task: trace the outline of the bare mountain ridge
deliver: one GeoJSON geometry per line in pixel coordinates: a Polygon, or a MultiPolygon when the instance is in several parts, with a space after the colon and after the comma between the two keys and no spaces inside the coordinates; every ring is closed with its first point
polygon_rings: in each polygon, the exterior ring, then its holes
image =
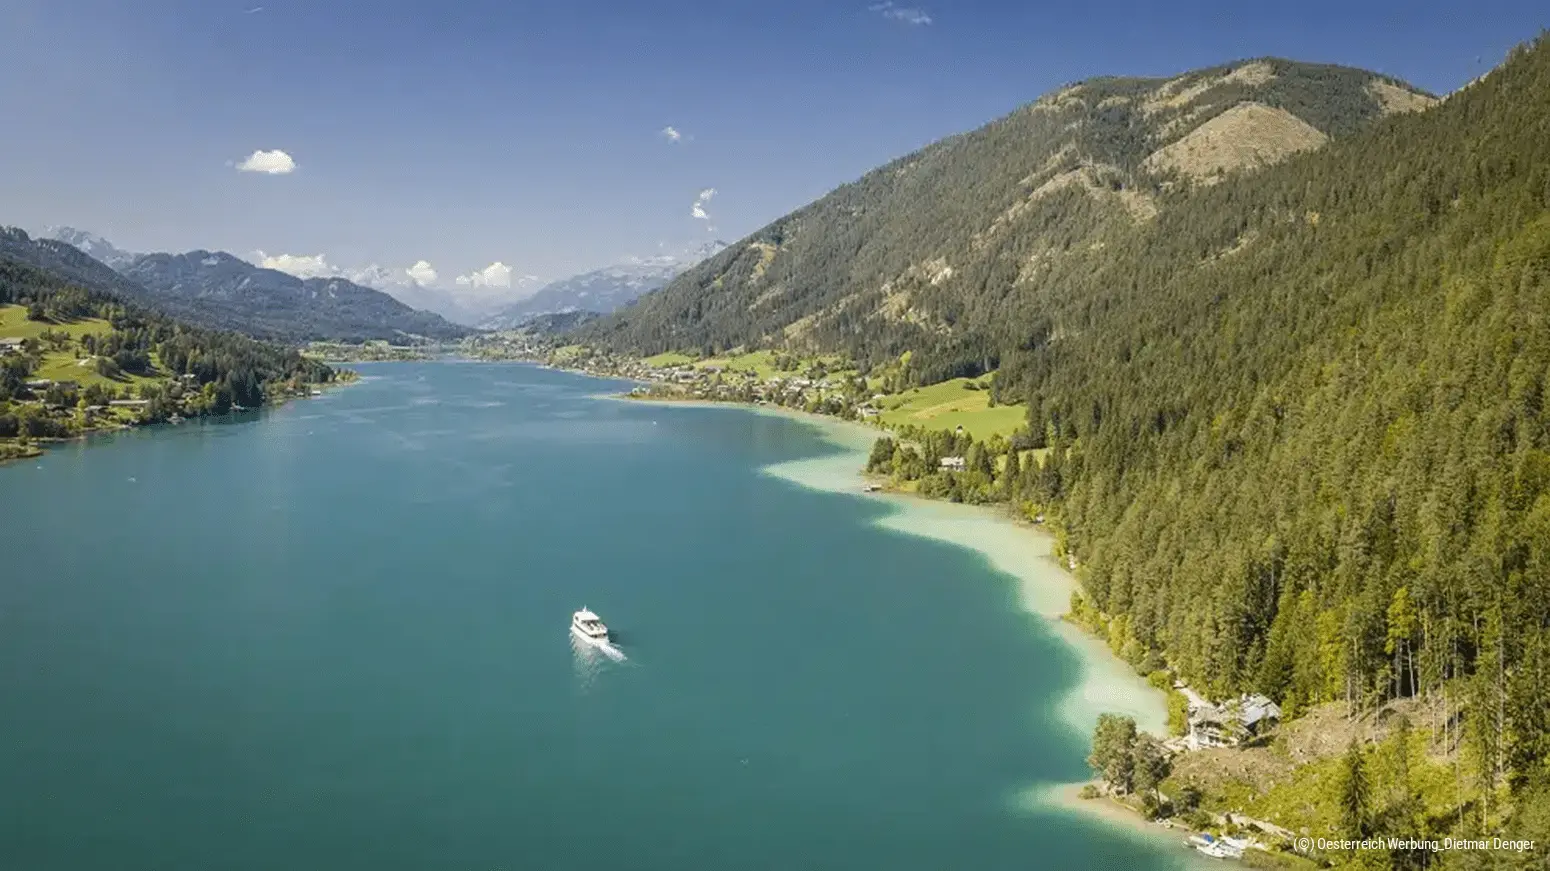
{"type": "Polygon", "coordinates": [[[1009,292],[1029,299],[1044,291],[1050,264],[1072,255],[1123,243],[1187,190],[1288,159],[1391,115],[1432,106],[1437,98],[1392,78],[1359,69],[1262,57],[1164,78],[1099,78],[1063,87],[975,131],[950,137],[890,163],[780,219],[681,275],[634,306],[582,330],[585,341],[638,352],[786,345],[821,350],[846,350],[877,361],[934,344],[951,343],[980,326],[1009,292]]]}

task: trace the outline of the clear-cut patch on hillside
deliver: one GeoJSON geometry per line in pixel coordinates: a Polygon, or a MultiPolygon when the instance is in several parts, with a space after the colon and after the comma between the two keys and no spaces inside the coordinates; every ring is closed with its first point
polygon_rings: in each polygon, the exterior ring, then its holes
{"type": "Polygon", "coordinates": [[[1189,77],[1180,77],[1163,84],[1142,105],[1142,112],[1149,115],[1169,109],[1183,108],[1211,89],[1224,85],[1233,84],[1256,86],[1265,84],[1275,78],[1274,69],[1267,63],[1262,61],[1243,65],[1221,76],[1204,78],[1186,86],[1189,77]]]}
{"type": "Polygon", "coordinates": [[[1381,79],[1376,78],[1369,82],[1366,89],[1380,104],[1385,115],[1389,115],[1407,112],[1422,111],[1436,105],[1437,99],[1426,95],[1402,88],[1381,79]]]}
{"type": "Polygon", "coordinates": [[[1080,84],[1069,86],[1040,98],[1027,107],[1027,111],[1034,112],[1062,109],[1072,105],[1076,105],[1085,107],[1086,103],[1081,95],[1085,86],[1080,84]]]}
{"type": "Polygon", "coordinates": [[[783,329],[782,333],[786,341],[798,346],[805,345],[809,338],[809,334],[819,321],[822,313],[816,312],[802,317],[792,322],[783,329]]]}
{"type": "Polygon", "coordinates": [[[1191,178],[1211,182],[1226,172],[1263,166],[1275,163],[1295,153],[1320,147],[1328,139],[1326,135],[1289,112],[1253,102],[1237,105],[1207,122],[1183,138],[1153,153],[1143,161],[1142,168],[1152,171],[1176,171],[1191,178]]]}
{"type": "Polygon", "coordinates": [[[1024,285],[1032,282],[1038,278],[1041,271],[1053,263],[1063,253],[1052,248],[1044,248],[1034,252],[1027,257],[1019,269],[1019,273],[1014,283],[1016,285],[1024,285]]]}
{"type": "MultiPolygon", "coordinates": [[[[909,291],[902,289],[896,289],[891,284],[884,287],[884,294],[874,314],[885,321],[910,324],[943,335],[951,333],[950,327],[914,306],[909,291]]],[[[794,324],[787,331],[788,336],[797,335],[792,330],[798,325],[794,324]]],[[[804,325],[803,329],[808,329],[811,325],[804,325]]]]}
{"type": "Polygon", "coordinates": [[[773,260],[778,250],[776,245],[766,242],[752,242],[749,247],[758,252],[760,259],[754,266],[750,281],[757,281],[762,278],[770,264],[773,260]]]}
{"type": "MultiPolygon", "coordinates": [[[[1148,221],[1157,214],[1157,208],[1150,194],[1124,184],[1117,188],[1109,181],[1126,178],[1126,174],[1117,167],[1104,164],[1085,164],[1076,168],[1054,174],[1035,186],[1027,195],[1015,202],[995,218],[990,225],[973,236],[971,242],[974,251],[980,251],[1001,232],[1014,223],[1039,201],[1066,189],[1077,188],[1095,199],[1114,198],[1135,221],[1148,221]]],[[[1070,148],[1063,148],[1049,159],[1040,171],[1023,179],[1021,185],[1030,186],[1042,174],[1055,166],[1071,153],[1070,148]]]]}
{"type": "Polygon", "coordinates": [[[911,284],[928,283],[936,287],[952,278],[954,270],[944,258],[935,258],[912,266],[895,279],[884,283],[879,290],[881,295],[872,315],[885,321],[911,324],[943,334],[951,332],[951,328],[914,305],[909,289],[911,284]]]}
{"type": "Polygon", "coordinates": [[[1055,171],[1063,164],[1076,158],[1077,150],[1072,143],[1067,142],[1047,157],[1037,170],[1020,180],[1019,184],[1025,187],[1034,186],[1040,176],[1055,171]]]}
{"type": "Polygon", "coordinates": [[[749,305],[750,310],[758,310],[770,306],[786,294],[788,288],[783,284],[777,283],[768,289],[759,293],[749,305]]]}

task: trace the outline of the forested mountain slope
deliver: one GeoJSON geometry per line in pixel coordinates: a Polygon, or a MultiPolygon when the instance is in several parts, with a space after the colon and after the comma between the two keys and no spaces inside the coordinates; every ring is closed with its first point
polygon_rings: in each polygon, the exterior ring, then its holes
{"type": "Polygon", "coordinates": [[[155,295],[139,284],[121,275],[111,267],[64,241],[41,237],[31,237],[23,230],[13,227],[0,227],[0,257],[41,269],[61,279],[111,295],[121,300],[134,302],[153,309],[156,302],[155,295]]]}
{"type": "MultiPolygon", "coordinates": [[[[1428,695],[1447,715],[1428,726],[1464,763],[1460,775],[1488,796],[1550,777],[1550,189],[1550,48],[1541,37],[1484,78],[1426,112],[1391,117],[1262,171],[1147,193],[1158,210],[1138,220],[1115,208],[1133,188],[1071,183],[996,226],[955,221],[974,201],[1011,216],[1000,184],[912,198],[922,214],[895,211],[862,190],[899,187],[924,165],[945,165],[965,141],[945,142],[777,224],[764,239],[792,250],[818,217],[853,209],[853,232],[836,222],[825,242],[805,241],[816,271],[783,271],[779,255],[760,260],[769,285],[731,251],[589,337],[639,348],[728,343],[781,332],[776,300],[800,296],[813,315],[795,337],[874,360],[923,342],[911,363],[917,381],[964,367],[998,367],[994,387],[1002,401],[1028,401],[1029,442],[1052,448],[1043,465],[1022,468],[1010,491],[1049,510],[1081,568],[1087,603],[1127,659],[1146,670],[1166,663],[1217,697],[1257,688],[1295,711],[1315,702],[1344,699],[1368,708],[1395,697],[1428,695]],[[734,319],[756,290],[753,319],[734,319]],[[885,209],[890,223],[869,223],[868,208],[885,209]],[[905,254],[922,268],[894,273],[905,254]]],[[[1063,100],[1111,98],[1113,83],[1093,83],[1041,102],[1032,119],[1056,113],[1063,100]]],[[[1109,159],[1131,172],[1142,149],[1112,148],[1109,159]]]]}
{"type": "Polygon", "coordinates": [[[1296,707],[1325,699],[1376,700],[1446,690],[1453,704],[1471,703],[1464,724],[1482,782],[1543,776],[1550,753],[1550,304],[1550,48],[1542,40],[1481,81],[1425,114],[1400,118],[1264,173],[1228,180],[1161,214],[1148,234],[1105,256],[1083,256],[1061,273],[1060,292],[1022,302],[1011,323],[1037,325],[1005,359],[996,386],[1005,396],[1030,399],[1029,422],[1055,449],[1032,495],[1059,503],[1069,546],[1082,562],[1086,590],[1134,660],[1156,650],[1189,677],[1218,691],[1257,688],[1296,707]]]}
{"type": "Polygon", "coordinates": [[[1392,80],[1354,69],[1261,59],[1189,73],[1172,79],[1098,79],[1063,89],[974,132],[944,140],[874,171],[756,233],[585,333],[581,341],[636,352],[777,345],[848,351],[862,362],[881,362],[913,349],[920,382],[995,367],[999,349],[988,338],[1007,304],[1051,289],[1052,268],[1071,255],[1137,237],[1190,188],[1208,186],[1233,171],[1274,162],[1351,132],[1388,113],[1429,105],[1431,98],[1392,80]]]}

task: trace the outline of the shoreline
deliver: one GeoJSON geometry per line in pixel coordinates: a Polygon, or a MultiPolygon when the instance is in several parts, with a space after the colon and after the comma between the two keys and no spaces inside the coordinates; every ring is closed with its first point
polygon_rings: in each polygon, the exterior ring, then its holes
{"type": "Polygon", "coordinates": [[[1056,784],[1027,790],[1020,798],[1030,808],[1040,811],[1053,811],[1102,822],[1113,830],[1122,832],[1130,837],[1163,847],[1171,847],[1180,851],[1179,859],[1182,864],[1199,868],[1218,867],[1221,860],[1212,860],[1186,846],[1187,839],[1196,831],[1175,822],[1163,823],[1148,820],[1134,808],[1104,793],[1092,798],[1083,798],[1080,794],[1083,788],[1095,782],[1089,781],[1084,783],[1056,784]]]}
{"type": "Polygon", "coordinates": [[[149,422],[122,422],[107,426],[93,427],[65,437],[37,438],[31,439],[25,449],[14,439],[7,439],[2,446],[20,448],[13,456],[0,453],[0,467],[23,460],[40,459],[48,454],[47,446],[89,441],[101,436],[151,427],[173,425],[178,422],[194,420],[213,419],[279,408],[294,400],[319,398],[332,388],[349,386],[361,380],[358,373],[355,377],[319,384],[309,384],[307,389],[320,391],[315,394],[281,396],[258,407],[239,410],[230,410],[223,414],[209,414],[186,418],[176,422],[169,420],[149,422]]]}
{"type": "MultiPolygon", "coordinates": [[[[884,529],[954,545],[976,553],[991,571],[1014,582],[1018,608],[1075,653],[1080,668],[1075,682],[1054,704],[1057,718],[1083,742],[1088,742],[1099,713],[1118,712],[1135,717],[1139,729],[1166,737],[1167,697],[1111,652],[1104,641],[1063,618],[1078,580],[1053,558],[1054,536],[991,506],[961,505],[895,491],[865,492],[868,479],[862,471],[873,441],[888,431],[863,423],[776,406],[716,401],[639,398],[613,394],[595,398],[683,408],[726,407],[793,420],[813,427],[823,441],[842,450],[819,457],[785,462],[762,468],[762,472],[806,488],[880,501],[895,509],[873,523],[884,529]]],[[[1012,803],[1028,812],[1060,812],[1076,814],[1156,845],[1166,841],[1179,848],[1188,833],[1183,828],[1158,825],[1108,796],[1083,800],[1078,792],[1091,781],[1071,783],[1037,783],[1018,790],[1012,803]]]]}
{"type": "Polygon", "coordinates": [[[18,448],[19,452],[14,455],[0,455],[0,466],[16,461],[41,458],[48,453],[47,446],[67,444],[77,442],[85,442],[95,437],[118,432],[133,430],[148,425],[144,424],[119,423],[112,426],[94,427],[66,437],[53,437],[33,438],[24,446],[14,439],[7,440],[5,446],[18,448]]]}
{"type": "MultiPolygon", "coordinates": [[[[980,554],[992,569],[1017,581],[1022,611],[1043,621],[1082,658],[1084,665],[1102,672],[1104,684],[1123,684],[1123,690],[1151,703],[1133,712],[1135,698],[1103,698],[1114,705],[1092,713],[1115,711],[1137,715],[1137,726],[1166,738],[1166,697],[1109,650],[1103,640],[1065,619],[1071,594],[1079,583],[1052,555],[1054,537],[1041,528],[1017,519],[993,505],[963,505],[893,490],[863,491],[869,479],[862,470],[873,442],[888,431],[865,423],[776,406],[702,400],[657,400],[608,395],[597,398],[685,408],[726,407],[808,423],[818,429],[823,440],[844,450],[842,454],[778,464],[763,471],[812,489],[853,495],[893,504],[898,510],[877,522],[887,529],[957,545],[980,554]],[[933,521],[928,529],[910,523],[910,519],[933,521]]],[[[1083,739],[1089,737],[1093,722],[1084,725],[1083,739]]],[[[1088,701],[1101,701],[1089,694],[1088,701]]]]}

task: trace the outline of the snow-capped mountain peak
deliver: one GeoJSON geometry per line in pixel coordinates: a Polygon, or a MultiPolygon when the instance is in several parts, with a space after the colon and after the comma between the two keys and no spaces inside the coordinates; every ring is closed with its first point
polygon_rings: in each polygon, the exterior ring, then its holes
{"type": "Polygon", "coordinates": [[[641,296],[664,286],[680,273],[727,247],[727,243],[717,240],[671,252],[645,257],[631,257],[620,263],[553,282],[543,287],[530,297],[507,307],[481,324],[485,328],[502,329],[514,327],[540,315],[581,311],[608,313],[620,308],[641,296]]]}
{"type": "Polygon", "coordinates": [[[73,246],[94,259],[115,269],[128,265],[139,255],[119,249],[102,236],[69,226],[51,226],[46,228],[38,235],[42,238],[53,239],[73,246]]]}

